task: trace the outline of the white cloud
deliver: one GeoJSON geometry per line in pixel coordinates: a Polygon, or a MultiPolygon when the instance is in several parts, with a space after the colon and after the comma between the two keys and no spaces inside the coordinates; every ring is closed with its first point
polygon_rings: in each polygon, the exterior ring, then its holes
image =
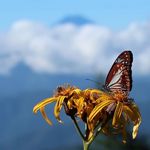
{"type": "Polygon", "coordinates": [[[134,55],[134,62],[133,67],[134,71],[138,74],[150,74],[150,41],[149,43],[150,35],[150,22],[140,23],[134,23],[130,24],[127,28],[120,31],[113,31],[106,27],[98,26],[100,25],[89,24],[82,26],[77,26],[73,24],[62,24],[56,26],[50,27],[45,26],[39,23],[26,20],[22,20],[17,22],[12,25],[8,31],[0,34],[0,74],[9,73],[17,63],[23,62],[36,72],[59,73],[96,73],[100,72],[107,73],[113,62],[119,53],[125,49],[129,49],[133,51],[134,55]]]}

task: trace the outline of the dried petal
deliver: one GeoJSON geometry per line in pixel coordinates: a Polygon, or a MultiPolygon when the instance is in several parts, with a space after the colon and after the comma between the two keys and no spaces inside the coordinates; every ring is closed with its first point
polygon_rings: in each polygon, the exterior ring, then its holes
{"type": "Polygon", "coordinates": [[[34,106],[33,111],[34,113],[38,113],[36,112],[41,108],[42,108],[51,103],[58,100],[56,99],[58,98],[53,97],[52,98],[48,98],[44,99],[40,102],[34,106]]]}
{"type": "Polygon", "coordinates": [[[57,120],[61,123],[62,122],[59,115],[60,113],[60,111],[62,107],[64,100],[66,97],[67,96],[62,96],[58,97],[58,99],[55,105],[54,112],[54,114],[57,120]]]}
{"type": "Polygon", "coordinates": [[[120,117],[122,113],[123,107],[123,103],[122,103],[118,101],[116,107],[113,117],[112,125],[115,126],[117,126],[118,122],[120,119],[120,117]]]}
{"type": "Polygon", "coordinates": [[[52,125],[52,123],[49,118],[48,118],[46,114],[45,109],[46,108],[42,107],[41,106],[40,111],[43,117],[49,125],[52,125]]]}

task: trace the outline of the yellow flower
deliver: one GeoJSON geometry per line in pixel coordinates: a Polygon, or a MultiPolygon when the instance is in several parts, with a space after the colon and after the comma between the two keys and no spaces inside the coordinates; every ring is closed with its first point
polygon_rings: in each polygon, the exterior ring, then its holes
{"type": "Polygon", "coordinates": [[[59,116],[62,106],[64,106],[64,107],[66,114],[72,117],[72,116],[80,118],[82,121],[87,122],[87,118],[95,106],[96,99],[98,98],[98,95],[101,92],[97,90],[88,89],[84,90],[80,90],[80,89],[76,87],[72,87],[68,85],[66,86],[62,86],[58,87],[56,91],[53,96],[54,97],[47,98],[43,100],[34,106],[33,111],[36,114],[39,109],[42,114],[42,115],[47,122],[48,124],[52,125],[52,123],[48,118],[45,112],[45,106],[51,103],[56,102],[54,109],[54,115],[59,122],[61,122],[61,120],[59,116]],[[92,95],[94,92],[98,94],[97,95],[92,95]]]}
{"type": "Polygon", "coordinates": [[[111,129],[111,128],[115,130],[115,132],[122,132],[123,137],[123,141],[125,144],[126,140],[126,126],[129,122],[130,121],[134,124],[132,134],[133,139],[135,139],[137,135],[138,129],[141,122],[141,116],[138,108],[131,98],[130,100],[124,93],[118,91],[118,92],[112,94],[110,93],[102,92],[101,95],[96,101],[99,101],[92,111],[88,117],[88,124],[89,128],[93,133],[96,126],[96,124],[101,123],[103,132],[109,134],[113,133],[111,129]],[[110,120],[112,120],[111,124],[110,121],[110,120]]]}
{"type": "Polygon", "coordinates": [[[124,93],[120,92],[110,93],[95,89],[91,89],[81,90],[79,88],[66,85],[68,86],[62,86],[58,87],[53,97],[45,99],[39,103],[33,108],[33,112],[36,113],[39,109],[41,112],[43,117],[47,122],[48,124],[52,125],[52,123],[48,118],[45,112],[45,106],[53,102],[56,102],[54,109],[54,115],[56,119],[60,122],[62,122],[60,118],[60,112],[62,108],[63,107],[64,107],[66,114],[70,116],[73,120],[76,126],[78,126],[76,121],[75,118],[78,118],[85,123],[87,128],[86,129],[84,134],[80,133],[84,140],[89,141],[98,133],[100,129],[99,126],[101,127],[101,131],[104,133],[109,134],[119,133],[121,132],[123,136],[123,142],[126,142],[126,126],[129,122],[129,121],[133,122],[133,130],[132,135],[133,139],[136,137],[140,123],[141,123],[141,116],[139,111],[138,108],[133,101],[134,100],[129,99],[124,93]]]}
{"type": "Polygon", "coordinates": [[[52,125],[52,123],[48,117],[47,116],[45,112],[45,106],[51,103],[56,102],[54,109],[54,115],[59,122],[62,122],[59,115],[62,107],[62,106],[66,104],[65,103],[69,104],[66,106],[70,109],[66,110],[68,114],[68,115],[72,115],[72,112],[74,115],[74,110],[76,113],[76,108],[74,106],[73,102],[71,101],[76,95],[77,97],[77,93],[80,92],[80,89],[76,88],[77,87],[72,87],[68,85],[69,86],[59,87],[58,87],[53,97],[47,98],[43,100],[34,106],[33,110],[34,114],[35,112],[36,114],[39,109],[43,117],[49,125],[52,125]]]}

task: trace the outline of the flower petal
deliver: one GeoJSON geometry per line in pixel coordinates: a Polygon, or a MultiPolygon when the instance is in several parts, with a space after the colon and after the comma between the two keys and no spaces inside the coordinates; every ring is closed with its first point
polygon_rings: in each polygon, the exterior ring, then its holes
{"type": "Polygon", "coordinates": [[[140,112],[136,104],[132,102],[130,105],[131,110],[133,110],[134,114],[137,116],[140,121],[142,120],[140,112]]]}
{"type": "Polygon", "coordinates": [[[133,128],[133,132],[132,135],[133,139],[135,139],[137,135],[138,129],[141,123],[141,119],[142,120],[140,112],[137,106],[136,106],[133,102],[131,106],[130,106],[133,111],[137,117],[138,119],[137,123],[135,124],[133,128]]]}
{"type": "Polygon", "coordinates": [[[65,100],[66,96],[59,96],[57,102],[56,102],[54,110],[54,114],[57,120],[61,123],[62,123],[62,122],[59,115],[60,113],[61,107],[62,109],[62,105],[64,101],[64,98],[65,100]]]}
{"type": "Polygon", "coordinates": [[[38,113],[36,112],[41,108],[45,107],[46,105],[51,103],[57,100],[57,98],[53,97],[52,98],[48,98],[44,99],[40,102],[34,106],[33,111],[34,113],[38,113]]]}
{"type": "Polygon", "coordinates": [[[41,106],[40,111],[43,117],[49,125],[52,125],[52,123],[49,118],[48,118],[46,114],[45,109],[46,108],[42,107],[41,106]]]}
{"type": "Polygon", "coordinates": [[[78,110],[79,115],[81,112],[82,114],[81,110],[82,112],[85,104],[84,99],[83,97],[78,98],[80,99],[75,99],[74,103],[75,103],[78,110]]]}
{"type": "Polygon", "coordinates": [[[117,126],[118,122],[120,119],[120,117],[122,113],[123,107],[123,103],[118,101],[116,107],[113,117],[112,124],[113,126],[117,126]]]}
{"type": "Polygon", "coordinates": [[[129,106],[125,105],[123,109],[123,110],[132,121],[134,125],[132,135],[133,139],[135,139],[137,135],[138,129],[140,125],[141,121],[141,116],[137,106],[134,104],[130,104],[129,106]]]}
{"type": "Polygon", "coordinates": [[[93,89],[92,88],[91,93],[94,93],[103,94],[104,92],[98,89],[93,89]]]}
{"type": "Polygon", "coordinates": [[[95,107],[90,114],[87,121],[88,122],[88,126],[91,131],[93,132],[97,124],[100,119],[104,120],[106,116],[104,116],[106,115],[102,113],[102,110],[106,107],[112,103],[114,103],[114,100],[105,100],[107,101],[103,101],[99,104],[95,106],[95,107]]]}
{"type": "Polygon", "coordinates": [[[110,94],[103,92],[99,95],[101,96],[96,100],[97,103],[101,103],[103,101],[107,101],[105,100],[109,101],[114,99],[110,94]]]}
{"type": "Polygon", "coordinates": [[[110,104],[114,102],[114,100],[105,100],[107,101],[103,101],[99,104],[95,106],[95,107],[90,114],[88,120],[91,121],[92,121],[95,116],[104,108],[110,104]]]}
{"type": "Polygon", "coordinates": [[[94,101],[92,102],[96,102],[96,101],[104,92],[97,89],[93,89],[89,91],[90,93],[90,100],[94,101]]]}
{"type": "Polygon", "coordinates": [[[120,119],[120,123],[122,128],[122,141],[125,145],[126,142],[127,136],[126,126],[128,121],[127,122],[126,118],[122,115],[120,119]]]}
{"type": "Polygon", "coordinates": [[[80,94],[81,90],[77,88],[78,89],[74,89],[71,94],[73,93],[80,94]]]}

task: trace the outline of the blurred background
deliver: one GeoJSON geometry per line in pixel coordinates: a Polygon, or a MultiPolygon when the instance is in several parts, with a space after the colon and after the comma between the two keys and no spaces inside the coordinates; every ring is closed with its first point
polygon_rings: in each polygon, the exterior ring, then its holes
{"type": "Polygon", "coordinates": [[[128,143],[124,146],[118,137],[111,137],[99,136],[91,147],[94,150],[99,148],[104,149],[135,149],[143,150],[150,149],[149,145],[150,139],[150,121],[149,117],[150,111],[150,22],[150,0],[140,0],[124,1],[114,0],[110,2],[109,0],[102,1],[96,0],[90,1],[86,0],[78,1],[80,0],[73,1],[65,0],[61,1],[43,0],[36,0],[31,1],[27,0],[6,0],[0,2],[0,95],[0,150],[59,150],[57,149],[67,150],[71,149],[78,150],[82,149],[82,144],[69,117],[65,117],[62,110],[62,115],[63,125],[59,124],[55,119],[53,115],[53,106],[48,106],[46,110],[53,123],[52,127],[45,122],[40,113],[35,115],[31,112],[35,104],[43,99],[52,95],[57,86],[67,83],[80,87],[81,89],[98,87],[95,83],[85,80],[88,78],[93,79],[99,82],[104,83],[106,75],[117,56],[124,50],[132,50],[134,57],[132,70],[133,74],[133,88],[130,96],[134,98],[141,111],[142,117],[142,123],[140,127],[138,136],[136,140],[131,140],[131,130],[129,130],[128,143]]]}

